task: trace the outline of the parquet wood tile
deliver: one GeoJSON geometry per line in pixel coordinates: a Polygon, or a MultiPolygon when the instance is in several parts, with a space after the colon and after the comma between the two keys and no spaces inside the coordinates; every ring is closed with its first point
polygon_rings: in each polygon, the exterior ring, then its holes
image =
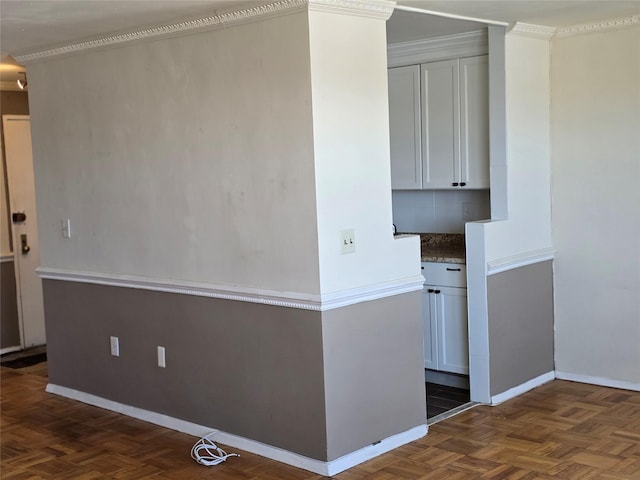
{"type": "MultiPolygon", "coordinates": [[[[340,480],[640,480],[640,393],[563,381],[554,381],[496,407],[479,406],[431,426],[426,437],[364,463],[332,478],[340,480]]],[[[325,477],[231,448],[226,450],[242,454],[221,465],[209,468],[198,465],[188,456],[195,438],[97,408],[46,393],[46,364],[19,370],[1,368],[0,477],[7,480],[185,479],[248,480],[321,480],[325,477]]]]}

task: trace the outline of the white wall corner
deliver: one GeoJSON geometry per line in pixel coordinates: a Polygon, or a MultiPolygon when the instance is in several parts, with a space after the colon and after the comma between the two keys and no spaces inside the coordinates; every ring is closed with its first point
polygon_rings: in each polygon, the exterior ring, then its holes
{"type": "Polygon", "coordinates": [[[520,22],[516,22],[507,33],[509,35],[515,35],[539,39],[548,40],[556,33],[556,28],[542,25],[529,24],[520,22]]]}
{"type": "Polygon", "coordinates": [[[471,400],[483,403],[490,403],[489,335],[486,271],[485,248],[485,234],[486,222],[471,222],[466,224],[467,274],[469,349],[470,386],[471,400]]]}
{"type": "Polygon", "coordinates": [[[324,12],[367,17],[380,19],[385,21],[392,15],[396,2],[392,0],[307,0],[309,11],[324,12]]]}

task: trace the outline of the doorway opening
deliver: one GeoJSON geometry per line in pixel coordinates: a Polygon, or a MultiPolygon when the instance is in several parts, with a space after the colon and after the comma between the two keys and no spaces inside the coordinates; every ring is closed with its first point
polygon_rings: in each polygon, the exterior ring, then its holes
{"type": "Polygon", "coordinates": [[[4,57],[2,61],[2,87],[0,104],[2,116],[0,150],[1,156],[0,181],[2,204],[0,215],[1,232],[0,239],[2,306],[0,320],[0,355],[46,344],[42,292],[42,284],[36,270],[40,265],[31,136],[27,89],[19,89],[14,77],[18,69],[23,73],[24,67],[12,64],[4,57]]]}
{"type": "Polygon", "coordinates": [[[445,419],[469,408],[477,403],[471,402],[469,377],[468,375],[456,374],[427,369],[425,369],[425,381],[427,412],[427,424],[433,424],[445,419]]]}
{"type": "Polygon", "coordinates": [[[423,297],[425,387],[427,400],[427,423],[431,423],[471,406],[468,323],[465,233],[466,223],[491,219],[489,152],[488,28],[485,23],[441,17],[396,9],[387,23],[391,172],[393,223],[397,233],[420,235],[422,271],[425,278],[423,297]]]}

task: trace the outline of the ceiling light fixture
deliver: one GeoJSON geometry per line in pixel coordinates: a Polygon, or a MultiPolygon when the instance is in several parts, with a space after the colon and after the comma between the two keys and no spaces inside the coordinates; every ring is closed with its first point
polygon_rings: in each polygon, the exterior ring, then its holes
{"type": "Polygon", "coordinates": [[[22,80],[19,78],[17,79],[17,83],[18,87],[22,90],[26,88],[28,83],[26,77],[26,72],[22,71],[24,72],[18,72],[18,75],[22,74],[24,76],[24,80],[22,80]]]}

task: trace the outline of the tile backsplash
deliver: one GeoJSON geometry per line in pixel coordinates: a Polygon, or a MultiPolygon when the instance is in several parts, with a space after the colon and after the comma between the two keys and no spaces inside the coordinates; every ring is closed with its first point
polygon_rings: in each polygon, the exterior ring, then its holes
{"type": "Polygon", "coordinates": [[[490,190],[420,191],[411,191],[397,190],[392,192],[393,208],[393,220],[398,232],[431,232],[464,234],[464,226],[467,221],[473,221],[490,219],[490,190]],[[467,210],[469,219],[464,219],[463,210],[467,210]]]}

